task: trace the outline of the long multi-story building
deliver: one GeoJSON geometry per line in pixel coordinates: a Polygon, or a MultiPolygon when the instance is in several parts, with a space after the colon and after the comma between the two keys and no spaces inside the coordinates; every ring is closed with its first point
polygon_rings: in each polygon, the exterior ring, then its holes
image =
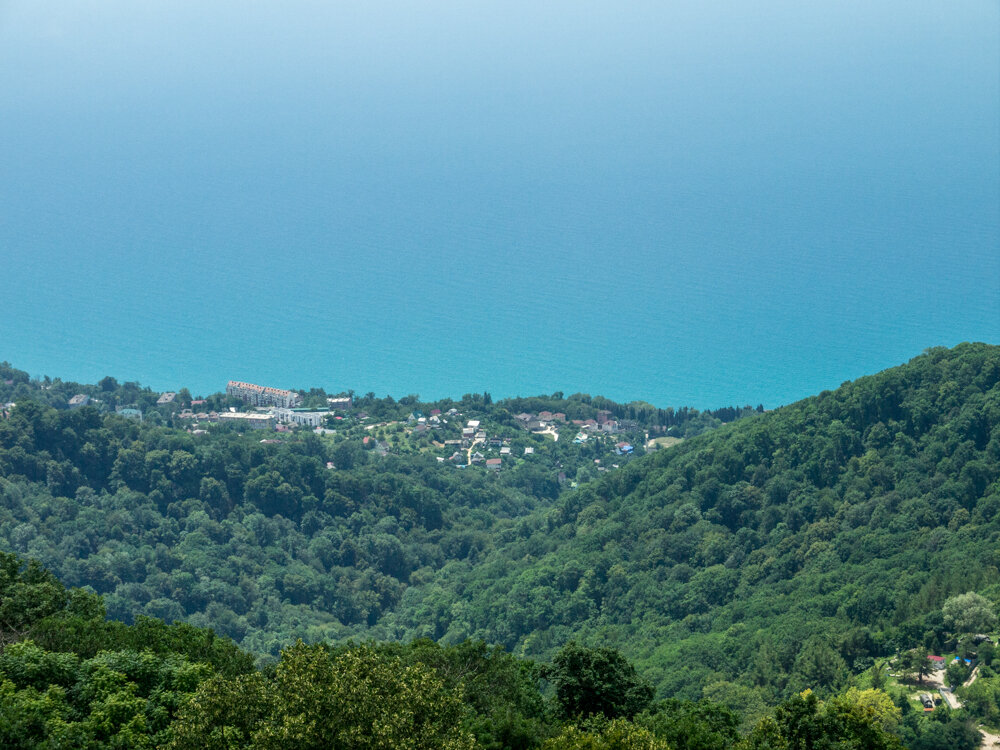
{"type": "Polygon", "coordinates": [[[238,398],[246,403],[256,406],[274,406],[282,408],[290,408],[298,405],[301,401],[301,397],[294,391],[279,389],[235,381],[229,381],[226,390],[227,395],[238,398]]]}
{"type": "Polygon", "coordinates": [[[298,411],[286,408],[279,408],[275,410],[275,415],[279,423],[301,425],[308,426],[313,428],[322,426],[326,417],[333,413],[328,411],[298,411]]]}

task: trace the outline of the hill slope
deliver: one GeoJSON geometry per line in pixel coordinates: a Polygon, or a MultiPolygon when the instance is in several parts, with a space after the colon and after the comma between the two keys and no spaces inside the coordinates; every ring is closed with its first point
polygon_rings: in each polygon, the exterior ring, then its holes
{"type": "MultiPolygon", "coordinates": [[[[997,601],[1000,527],[1000,347],[968,344],[930,351],[906,364],[767,414],[751,416],[662,452],[635,459],[572,492],[561,492],[541,475],[454,469],[421,452],[375,460],[352,440],[296,434],[279,446],[228,430],[202,436],[87,409],[61,412],[24,400],[0,424],[0,541],[6,547],[42,560],[69,585],[95,587],[112,615],[130,622],[139,613],[212,627],[257,653],[273,654],[296,637],[312,640],[432,638],[454,644],[476,637],[531,657],[547,658],[570,639],[621,648],[664,694],[695,697],[752,690],[749,700],[773,702],[805,686],[834,691],[879,656],[921,643],[936,650],[949,638],[939,610],[947,596],[975,589],[997,601]]],[[[552,453],[553,465],[579,456],[552,453]]]]}
{"type": "Polygon", "coordinates": [[[546,655],[570,638],[621,647],[655,681],[663,694],[697,697],[709,684],[722,691],[732,680],[755,686],[768,700],[808,686],[835,689],[878,656],[920,644],[939,649],[947,636],[939,610],[948,595],[976,589],[995,600],[1000,596],[1000,347],[965,343],[952,350],[934,349],[906,364],[764,415],[746,419],[640,461],[566,496],[508,530],[502,544],[480,562],[447,564],[433,581],[407,591],[399,605],[372,630],[379,637],[483,638],[534,656],[546,655]]]}

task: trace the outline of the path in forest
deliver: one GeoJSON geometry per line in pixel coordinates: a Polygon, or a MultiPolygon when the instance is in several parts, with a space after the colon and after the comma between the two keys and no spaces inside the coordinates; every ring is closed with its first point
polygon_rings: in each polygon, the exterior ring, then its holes
{"type": "Polygon", "coordinates": [[[998,735],[979,727],[980,730],[983,736],[981,747],[980,745],[981,750],[1000,750],[1000,735],[998,735]]]}

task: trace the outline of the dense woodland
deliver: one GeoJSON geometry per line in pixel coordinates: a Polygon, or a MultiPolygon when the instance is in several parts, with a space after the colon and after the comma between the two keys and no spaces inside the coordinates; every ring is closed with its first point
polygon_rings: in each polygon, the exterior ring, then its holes
{"type": "Polygon", "coordinates": [[[853,687],[823,700],[809,689],[784,701],[768,714],[741,712],[714,701],[654,700],[654,689],[617,650],[567,643],[546,665],[513,656],[500,647],[469,641],[446,647],[424,639],[406,644],[289,645],[277,663],[262,670],[254,668],[252,657],[210,630],[141,617],[132,625],[106,620],[100,598],[86,591],[68,590],[38,564],[0,552],[0,745],[6,748],[163,748],[167,750],[214,750],[308,748],[447,750],[522,748],[598,750],[752,750],[804,748],[898,749],[975,748],[980,737],[968,716],[940,711],[931,720],[914,713],[906,699],[877,689],[853,687]]]}
{"type": "MultiPolygon", "coordinates": [[[[7,365],[0,367],[0,401],[18,404],[0,424],[0,538],[8,549],[41,561],[70,586],[87,586],[104,596],[109,616],[129,622],[140,614],[215,628],[253,652],[277,657],[281,647],[299,637],[309,642],[371,636],[369,629],[398,607],[407,590],[430,580],[451,563],[473,564],[515,531],[517,521],[548,505],[572,485],[600,475],[595,460],[612,468],[631,459],[614,455],[614,441],[633,434],[637,455],[644,453],[641,429],[624,435],[596,437],[581,445],[532,435],[516,425],[515,415],[526,407],[560,409],[570,418],[593,418],[601,407],[644,416],[654,430],[661,415],[680,434],[695,434],[722,424],[718,418],[689,409],[644,411],[641,405],[622,406],[602,398],[550,396],[493,404],[488,394],[469,394],[458,402],[421,403],[415,395],[399,399],[362,397],[334,434],[321,437],[306,429],[281,436],[214,425],[204,434],[194,434],[178,414],[192,397],[182,391],[178,403],[156,407],[157,393],[107,377],[94,387],[49,380],[36,381],[7,365]],[[519,455],[529,445],[535,452],[529,461],[512,459],[498,476],[479,468],[463,471],[439,463],[431,451],[433,442],[460,436],[463,420],[453,420],[439,432],[418,437],[406,426],[409,414],[456,407],[481,420],[492,436],[503,436],[519,455]],[[76,392],[91,395],[94,405],[70,410],[66,403],[76,392]],[[114,413],[123,404],[144,411],[142,423],[114,413]],[[384,456],[371,448],[385,445],[384,456]]],[[[224,409],[241,403],[216,393],[197,409],[224,409]]],[[[325,390],[303,392],[307,401],[326,404],[325,390]]],[[[754,411],[748,407],[723,414],[735,418],[754,411]]]]}
{"type": "MultiPolygon", "coordinates": [[[[493,403],[486,393],[452,403],[479,408],[499,429],[520,410],[556,409],[588,419],[600,407],[650,432],[690,425],[686,441],[595,475],[589,446],[547,445],[541,460],[498,473],[442,465],[418,444],[379,457],[349,430],[328,437],[300,431],[273,445],[225,428],[194,436],[146,390],[108,378],[92,388],[100,408],[60,409],[80,385],[33,381],[5,365],[0,400],[18,403],[0,422],[0,546],[43,563],[54,575],[7,560],[7,583],[33,576],[60,594],[25,622],[5,620],[0,701],[51,717],[4,735],[40,738],[56,731],[97,732],[86,742],[141,746],[85,724],[109,694],[87,685],[100,673],[143,705],[142,742],[183,747],[212,736],[220,747],[258,746],[536,747],[824,747],[807,736],[840,738],[838,747],[974,747],[973,720],[1000,724],[1000,681],[984,651],[977,681],[963,692],[968,711],[918,716],[904,695],[885,683],[885,664],[915,650],[960,649],[964,632],[944,606],[969,591],[982,595],[993,617],[1000,591],[1000,347],[966,344],[927,352],[909,363],[766,414],[750,409],[689,414],[573,396],[493,403]],[[335,710],[368,724],[321,727],[306,717],[335,710]],[[112,413],[115,405],[143,406],[143,423],[112,413]],[[386,723],[383,744],[363,738],[378,721],[386,723]],[[581,481],[559,483],[557,472],[581,481]]],[[[355,403],[381,420],[400,419],[422,405],[416,397],[393,401],[364,396],[355,403]]]]}

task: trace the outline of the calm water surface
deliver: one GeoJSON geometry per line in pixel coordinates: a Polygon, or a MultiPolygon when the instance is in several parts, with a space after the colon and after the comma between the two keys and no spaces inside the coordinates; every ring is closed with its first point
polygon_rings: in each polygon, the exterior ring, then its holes
{"type": "Polygon", "coordinates": [[[495,397],[562,390],[701,407],[750,402],[775,406],[904,361],[930,346],[972,340],[1000,343],[1000,13],[997,2],[844,2],[820,10],[792,2],[534,3],[289,3],[273,8],[186,2],[0,3],[0,357],[30,372],[92,382],[108,373],[163,389],[219,390],[230,377],[280,386],[441,397],[488,389],[495,397]]]}

